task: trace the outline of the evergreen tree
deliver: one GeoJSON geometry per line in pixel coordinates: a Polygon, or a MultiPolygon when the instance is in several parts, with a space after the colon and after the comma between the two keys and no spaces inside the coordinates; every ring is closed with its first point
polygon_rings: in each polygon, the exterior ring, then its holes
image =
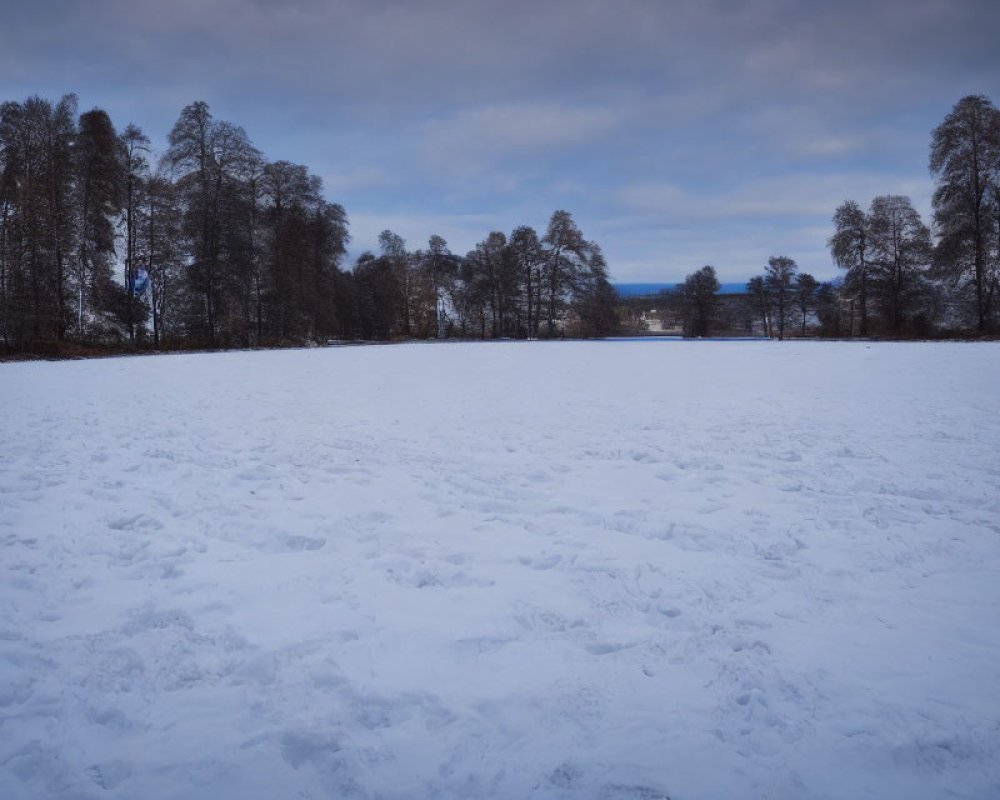
{"type": "Polygon", "coordinates": [[[793,259],[783,256],[770,257],[764,278],[764,288],[770,299],[776,315],[778,340],[782,340],[785,334],[786,320],[794,295],[798,270],[797,264],[793,259]]]}
{"type": "Polygon", "coordinates": [[[118,137],[109,116],[102,110],[95,109],[80,116],[76,149],[78,234],[79,332],[83,334],[83,316],[86,309],[85,296],[93,307],[89,315],[98,326],[96,332],[102,336],[119,336],[121,327],[131,332],[131,296],[127,289],[131,274],[127,274],[125,285],[115,280],[114,263],[116,257],[115,224],[123,209],[124,176],[118,137]]]}
{"type": "Polygon", "coordinates": [[[0,106],[0,150],[3,154],[3,275],[3,335],[11,346],[22,347],[29,343],[63,338],[69,325],[69,261],[74,250],[78,223],[73,201],[75,169],[73,151],[76,134],[76,96],[67,94],[55,105],[38,97],[31,97],[23,103],[9,102],[0,106]]]}
{"type": "Polygon", "coordinates": [[[718,304],[718,293],[720,286],[714,267],[707,265],[685,277],[685,281],[677,288],[677,294],[682,310],[683,329],[686,336],[700,337],[709,335],[718,304]]]}
{"type": "Polygon", "coordinates": [[[128,292],[127,299],[127,321],[129,337],[132,342],[135,338],[135,324],[139,307],[133,290],[140,265],[138,241],[139,231],[139,209],[149,176],[149,167],[146,156],[149,152],[149,138],[135,125],[130,124],[119,138],[120,168],[124,183],[123,209],[125,234],[125,285],[128,292]]]}

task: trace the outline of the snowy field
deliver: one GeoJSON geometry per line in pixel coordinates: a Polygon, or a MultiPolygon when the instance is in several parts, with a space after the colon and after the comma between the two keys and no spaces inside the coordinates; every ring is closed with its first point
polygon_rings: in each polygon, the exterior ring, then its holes
{"type": "Polygon", "coordinates": [[[910,344],[633,341],[414,345],[0,365],[0,798],[24,798],[598,798],[605,800],[784,798],[1000,798],[1000,344],[910,344]]]}

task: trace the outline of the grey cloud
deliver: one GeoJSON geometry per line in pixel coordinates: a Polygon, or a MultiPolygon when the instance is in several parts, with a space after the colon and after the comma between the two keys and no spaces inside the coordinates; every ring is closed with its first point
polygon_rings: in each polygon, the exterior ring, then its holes
{"type": "MultiPolygon", "coordinates": [[[[204,98],[218,117],[241,124],[267,155],[305,163],[326,178],[332,198],[345,204],[359,234],[367,219],[412,205],[419,223],[446,225],[460,237],[482,218],[505,230],[518,223],[544,224],[547,205],[568,202],[595,221],[586,236],[608,235],[608,261],[652,269],[656,259],[634,249],[678,246],[659,237],[661,227],[681,218],[704,243],[749,238],[741,223],[777,219],[768,236],[828,218],[837,202],[891,192],[918,193],[927,188],[926,142],[930,129],[960,96],[974,91],[998,95],[1000,3],[974,0],[846,0],[837,4],[786,0],[681,0],[506,0],[379,2],[371,0],[178,0],[166,2],[39,0],[9,5],[0,34],[0,66],[10,100],[35,92],[51,97],[76,90],[83,109],[99,103],[121,125],[134,120],[160,143],[184,104],[204,98]],[[481,212],[474,223],[458,222],[438,198],[481,212]],[[831,163],[844,173],[831,178],[831,163]]],[[[669,257],[672,270],[701,266],[669,257]]]]}
{"type": "Polygon", "coordinates": [[[609,109],[577,107],[556,103],[525,103],[521,104],[491,105],[463,109],[448,117],[429,121],[420,126],[421,143],[419,149],[423,160],[432,170],[469,175],[490,171],[509,174],[518,170],[511,162],[528,157],[543,156],[551,152],[593,143],[609,134],[622,119],[609,109]]]}
{"type": "Polygon", "coordinates": [[[1000,27],[1000,10],[991,3],[887,2],[826,4],[782,1],[665,3],[660,0],[532,2],[395,2],[295,0],[279,3],[244,0],[178,0],[169,4],[103,0],[91,3],[26,3],[7,28],[8,65],[32,64],[41,42],[47,58],[95,66],[108,82],[131,84],[136,91],[152,82],[185,83],[208,93],[252,87],[263,102],[280,104],[291,93],[304,92],[317,104],[350,103],[353,113],[392,117],[393,112],[434,114],[456,105],[534,101],[609,102],[633,86],[694,108],[701,97],[710,109],[750,107],[778,94],[810,97],[818,92],[864,105],[894,89],[912,72],[939,76],[966,52],[991,53],[984,66],[1000,65],[989,31],[1000,27]]]}
{"type": "Polygon", "coordinates": [[[714,193],[694,191],[673,185],[652,183],[628,186],[620,190],[619,197],[623,204],[637,212],[667,221],[720,222],[728,219],[829,217],[840,203],[849,198],[866,205],[874,196],[888,194],[910,195],[918,206],[926,204],[932,190],[931,178],[865,173],[857,174],[843,173],[834,175],[796,174],[745,182],[714,193]]]}

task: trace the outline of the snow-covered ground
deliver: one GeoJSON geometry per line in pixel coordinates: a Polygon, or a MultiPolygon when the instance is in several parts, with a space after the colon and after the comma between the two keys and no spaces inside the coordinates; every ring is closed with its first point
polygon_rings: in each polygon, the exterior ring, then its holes
{"type": "Polygon", "coordinates": [[[1000,787],[1000,345],[634,341],[423,345],[109,359],[83,362],[0,364],[0,798],[674,798],[994,798],[1000,787]]]}

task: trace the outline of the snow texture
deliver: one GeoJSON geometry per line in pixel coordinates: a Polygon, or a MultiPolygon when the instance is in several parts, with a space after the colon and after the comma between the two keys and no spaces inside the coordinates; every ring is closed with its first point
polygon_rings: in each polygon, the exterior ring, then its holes
{"type": "Polygon", "coordinates": [[[433,344],[0,365],[0,798],[631,798],[1000,798],[1000,346],[994,343],[612,342],[433,344]]]}

